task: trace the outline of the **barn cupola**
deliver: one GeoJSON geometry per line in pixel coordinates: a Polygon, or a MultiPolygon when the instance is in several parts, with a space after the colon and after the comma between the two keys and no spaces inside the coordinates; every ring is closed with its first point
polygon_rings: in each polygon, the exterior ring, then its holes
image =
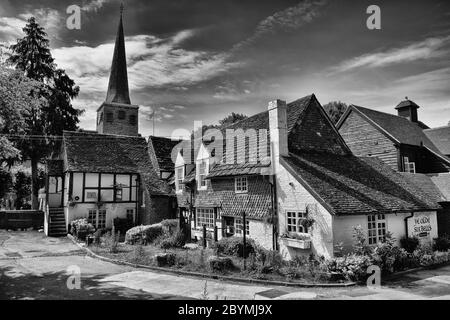
{"type": "Polygon", "coordinates": [[[110,75],[108,89],[105,102],[97,109],[97,132],[101,134],[107,134],[133,136],[138,136],[138,112],[139,107],[136,105],[132,105],[129,93],[126,56],[123,22],[123,5],[121,5],[120,12],[120,19],[115,44],[112,63],[110,71],[110,75]]]}
{"type": "Polygon", "coordinates": [[[418,123],[418,114],[417,110],[419,107],[417,104],[410,100],[406,96],[405,100],[402,101],[394,108],[397,109],[398,115],[399,116],[406,118],[412,122],[418,123]]]}

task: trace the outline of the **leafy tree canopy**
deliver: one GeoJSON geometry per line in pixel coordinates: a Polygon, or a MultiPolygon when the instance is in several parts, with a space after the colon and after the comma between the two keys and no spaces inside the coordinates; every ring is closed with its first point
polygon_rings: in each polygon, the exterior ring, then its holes
{"type": "Polygon", "coordinates": [[[330,117],[334,124],[338,124],[337,123],[347,108],[348,106],[347,104],[340,101],[333,101],[324,105],[323,107],[330,117]]]}

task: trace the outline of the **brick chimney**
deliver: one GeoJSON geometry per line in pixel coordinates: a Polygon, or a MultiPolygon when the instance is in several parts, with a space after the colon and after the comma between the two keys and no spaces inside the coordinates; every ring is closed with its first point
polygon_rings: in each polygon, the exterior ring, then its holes
{"type": "Polygon", "coordinates": [[[395,108],[396,110],[397,108],[398,116],[400,116],[406,118],[412,122],[418,123],[418,115],[417,110],[419,107],[417,104],[410,100],[406,96],[405,100],[400,102],[395,108]]]}
{"type": "Polygon", "coordinates": [[[289,156],[288,145],[287,115],[287,106],[285,101],[281,100],[275,100],[268,103],[268,107],[269,117],[269,126],[271,146],[271,152],[272,158],[274,162],[274,170],[278,166],[280,156],[289,156]]]}

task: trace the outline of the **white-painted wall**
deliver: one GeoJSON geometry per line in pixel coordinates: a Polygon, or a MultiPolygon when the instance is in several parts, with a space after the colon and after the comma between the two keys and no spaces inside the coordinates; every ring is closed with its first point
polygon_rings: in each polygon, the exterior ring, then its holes
{"type": "MultiPolygon", "coordinates": [[[[334,244],[338,244],[342,241],[345,252],[349,252],[352,250],[352,246],[354,242],[353,235],[355,226],[361,226],[367,236],[367,230],[368,220],[367,215],[357,215],[355,216],[335,216],[333,220],[333,224],[334,244]]],[[[414,227],[420,227],[420,225],[427,225],[431,229],[427,235],[419,238],[422,243],[432,243],[433,238],[437,238],[437,219],[436,212],[416,212],[413,218],[408,219],[408,236],[413,236],[418,234],[412,231],[414,227]],[[424,217],[429,218],[429,223],[416,225],[415,224],[414,218],[420,219],[424,217]]],[[[408,213],[399,213],[397,214],[389,214],[385,215],[386,221],[386,227],[387,231],[391,232],[393,236],[397,241],[398,246],[400,239],[406,235],[405,218],[411,215],[408,213]]]]}
{"type": "MultiPolygon", "coordinates": [[[[126,214],[127,209],[133,209],[136,215],[136,203],[106,203],[100,208],[106,210],[106,229],[112,228],[112,223],[115,218],[121,218],[123,219],[127,217],[126,214]]],[[[97,204],[79,203],[72,207],[65,207],[66,216],[66,220],[69,225],[71,221],[82,218],[88,218],[88,213],[90,209],[98,209],[97,204]]]]}
{"type": "Polygon", "coordinates": [[[280,252],[285,259],[291,259],[296,255],[309,255],[310,253],[327,258],[333,257],[333,230],[332,225],[333,221],[332,216],[291,174],[281,165],[277,171],[276,182],[277,180],[277,200],[278,206],[279,228],[280,235],[286,232],[287,228],[286,211],[305,211],[307,206],[315,206],[317,210],[311,215],[315,222],[312,228],[310,228],[309,233],[311,240],[311,250],[293,248],[285,246],[283,242],[279,240],[279,244],[280,252]]]}

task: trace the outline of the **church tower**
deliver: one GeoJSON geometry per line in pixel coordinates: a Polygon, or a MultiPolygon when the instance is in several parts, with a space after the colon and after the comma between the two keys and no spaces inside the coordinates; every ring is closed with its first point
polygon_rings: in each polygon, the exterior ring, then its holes
{"type": "Polygon", "coordinates": [[[138,116],[139,106],[131,104],[129,93],[127,71],[125,44],[122,18],[123,14],[123,5],[121,5],[119,26],[116,38],[107,94],[105,102],[97,109],[97,133],[102,134],[122,135],[131,136],[138,136],[138,116]]]}

